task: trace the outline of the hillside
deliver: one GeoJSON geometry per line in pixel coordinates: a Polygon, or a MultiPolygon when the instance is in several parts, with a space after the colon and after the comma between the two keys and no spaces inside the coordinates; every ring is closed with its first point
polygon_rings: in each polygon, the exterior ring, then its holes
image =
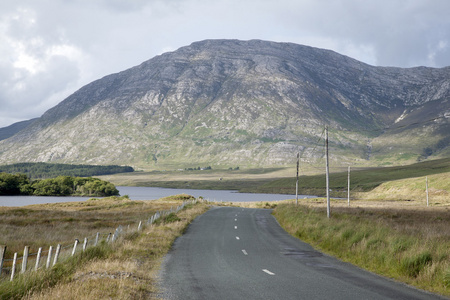
{"type": "Polygon", "coordinates": [[[19,132],[23,129],[30,125],[32,122],[36,120],[37,119],[32,119],[30,120],[29,120],[18,122],[6,127],[0,128],[0,140],[3,140],[8,138],[14,135],[19,132]]]}
{"type": "Polygon", "coordinates": [[[155,57],[137,66],[116,74],[110,75],[84,86],[16,135],[0,142],[0,163],[27,162],[44,162],[102,164],[124,164],[148,168],[175,168],[202,165],[227,166],[280,166],[294,164],[296,152],[301,152],[302,160],[315,161],[323,157],[323,141],[318,142],[325,126],[329,126],[332,160],[342,163],[365,165],[395,164],[449,155],[450,129],[450,67],[438,69],[421,67],[408,69],[371,66],[331,51],[288,43],[278,43],[255,40],[248,41],[228,40],[205,40],[155,57]]]}

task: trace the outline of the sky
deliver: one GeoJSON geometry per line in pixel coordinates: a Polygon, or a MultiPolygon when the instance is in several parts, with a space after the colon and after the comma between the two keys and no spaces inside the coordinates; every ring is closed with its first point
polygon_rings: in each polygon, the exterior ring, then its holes
{"type": "Polygon", "coordinates": [[[16,122],[38,117],[86,84],[107,75],[125,70],[164,52],[172,51],[197,41],[208,39],[237,39],[244,40],[257,39],[280,42],[291,42],[335,51],[375,66],[413,67],[417,66],[440,67],[450,66],[450,0],[444,0],[102,0],[1,0],[0,5],[0,128],[16,122]]]}

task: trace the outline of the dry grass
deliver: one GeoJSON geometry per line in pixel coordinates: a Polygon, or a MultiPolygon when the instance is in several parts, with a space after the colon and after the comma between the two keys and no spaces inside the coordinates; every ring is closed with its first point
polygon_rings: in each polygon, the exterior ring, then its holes
{"type": "Polygon", "coordinates": [[[22,207],[0,207],[0,245],[7,245],[7,258],[12,257],[13,253],[18,252],[20,256],[26,244],[30,247],[30,253],[36,253],[39,247],[47,248],[51,245],[73,243],[77,238],[81,241],[86,237],[93,237],[97,232],[104,233],[113,232],[119,225],[126,226],[138,226],[139,221],[145,221],[158,210],[164,210],[180,204],[182,200],[176,198],[151,201],[133,201],[123,197],[112,197],[104,199],[91,199],[87,201],[33,205],[22,207]]]}
{"type": "Polygon", "coordinates": [[[429,291],[450,296],[450,210],[449,199],[437,206],[426,207],[422,201],[411,201],[353,200],[348,208],[346,200],[332,200],[331,205],[331,219],[326,218],[326,204],[324,199],[303,199],[297,207],[294,201],[279,202],[275,210],[275,215],[280,223],[287,231],[318,248],[344,260],[382,275],[393,278],[429,291]]]}
{"type": "MultiPolygon", "coordinates": [[[[358,197],[364,199],[393,200],[412,200],[418,202],[426,203],[426,178],[422,176],[422,177],[411,178],[407,179],[390,181],[382,184],[371,191],[366,193],[359,193],[355,195],[358,197]]],[[[444,173],[440,174],[428,175],[429,200],[432,205],[450,205],[450,173],[444,173]]]]}
{"type": "Polygon", "coordinates": [[[70,281],[61,283],[52,288],[36,293],[25,298],[30,300],[43,299],[150,299],[157,299],[156,278],[162,258],[167,253],[176,237],[180,236],[188,224],[198,215],[208,210],[206,205],[197,205],[192,208],[183,210],[177,214],[181,221],[148,227],[140,234],[124,241],[108,258],[99,260],[93,261],[79,268],[70,281]]]}
{"type": "Polygon", "coordinates": [[[235,183],[243,180],[248,182],[255,181],[269,181],[274,179],[272,178],[280,178],[289,177],[296,173],[294,168],[278,168],[276,169],[221,170],[184,171],[162,171],[124,173],[110,175],[98,176],[97,177],[103,180],[111,182],[118,186],[124,185],[127,186],[159,186],[163,183],[171,182],[173,186],[175,182],[182,183],[188,183],[192,186],[208,183],[205,189],[209,189],[210,183],[224,184],[228,181],[235,183]]]}

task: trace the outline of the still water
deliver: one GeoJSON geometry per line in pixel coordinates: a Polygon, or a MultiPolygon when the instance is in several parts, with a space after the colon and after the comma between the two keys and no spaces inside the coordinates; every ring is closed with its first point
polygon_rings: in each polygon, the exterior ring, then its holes
{"type": "MultiPolygon", "coordinates": [[[[118,186],[117,188],[121,195],[128,195],[131,200],[153,200],[168,196],[185,193],[197,197],[201,196],[205,199],[210,201],[237,202],[268,201],[275,201],[291,199],[295,199],[295,195],[267,194],[239,193],[235,191],[227,190],[206,190],[184,189],[177,189],[150,187],[136,187],[118,186]]],[[[0,206],[24,206],[34,204],[85,201],[91,197],[59,197],[37,196],[0,196],[0,206]]],[[[299,198],[307,198],[314,197],[316,196],[299,195],[299,198]]]]}

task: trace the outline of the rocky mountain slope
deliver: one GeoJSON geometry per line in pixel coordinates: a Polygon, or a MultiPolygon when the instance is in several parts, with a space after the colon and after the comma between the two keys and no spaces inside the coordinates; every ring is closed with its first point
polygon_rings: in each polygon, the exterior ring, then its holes
{"type": "Polygon", "coordinates": [[[301,153],[303,160],[314,161],[323,157],[323,128],[329,126],[332,158],[343,163],[362,164],[375,164],[450,154],[450,67],[440,69],[421,67],[408,69],[371,66],[331,51],[288,43],[278,43],[256,40],[247,41],[229,40],[205,40],[155,57],[137,66],[116,74],[110,75],[84,86],[16,135],[0,142],[0,163],[48,161],[73,163],[124,164],[143,167],[178,167],[212,165],[229,166],[272,166],[293,164],[297,152],[301,153]]]}
{"type": "Polygon", "coordinates": [[[6,127],[0,128],[0,140],[3,140],[8,138],[14,135],[22,130],[28,126],[37,119],[32,119],[30,120],[29,120],[18,122],[6,127]]]}

